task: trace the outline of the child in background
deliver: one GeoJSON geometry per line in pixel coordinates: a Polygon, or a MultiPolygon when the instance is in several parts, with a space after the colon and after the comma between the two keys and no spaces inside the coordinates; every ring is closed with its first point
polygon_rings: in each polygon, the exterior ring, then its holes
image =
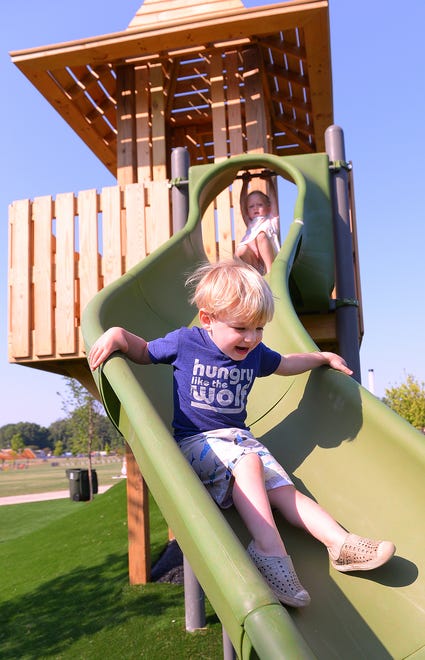
{"type": "MultiPolygon", "coordinates": [[[[269,183],[270,197],[260,190],[254,190],[248,193],[248,185],[252,178],[250,173],[246,172],[242,175],[243,183],[240,198],[241,214],[248,229],[236,249],[235,256],[256,268],[262,274],[270,272],[273,261],[280,247],[279,240],[279,216],[276,191],[270,178],[269,183]]],[[[264,173],[260,178],[265,178],[264,173]]]]}
{"type": "Polygon", "coordinates": [[[246,424],[246,407],[248,395],[256,378],[275,374],[287,376],[298,374],[326,365],[351,376],[351,371],[341,357],[331,352],[317,352],[282,355],[266,346],[262,341],[264,325],[273,317],[274,301],[270,288],[256,269],[240,261],[233,260],[199,267],[187,282],[196,287],[191,301],[199,310],[200,327],[180,328],[161,338],[148,341],[119,327],[110,328],[93,345],[87,358],[93,371],[115,351],[120,351],[139,364],[162,363],[173,365],[174,401],[174,437],[184,455],[218,505],[224,509],[234,504],[252,536],[248,549],[249,555],[279,600],[286,605],[302,608],[310,603],[310,596],[300,582],[274,520],[272,507],[277,509],[290,523],[305,530],[327,547],[332,565],[339,571],[367,570],[380,566],[393,556],[395,549],[391,542],[370,540],[347,532],[316,502],[296,489],[289,476],[264,445],[253,436],[246,424]]]}

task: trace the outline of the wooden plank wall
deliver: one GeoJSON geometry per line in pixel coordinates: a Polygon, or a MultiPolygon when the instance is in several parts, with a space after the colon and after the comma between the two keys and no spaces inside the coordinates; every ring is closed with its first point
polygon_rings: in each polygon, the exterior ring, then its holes
{"type": "Polygon", "coordinates": [[[122,188],[116,186],[104,188],[99,194],[96,190],[57,194],[55,201],[51,196],[38,197],[33,200],[22,200],[12,203],[9,208],[9,361],[31,361],[59,359],[84,356],[84,347],[80,331],[81,312],[89,301],[101,288],[119,277],[169,238],[171,234],[170,191],[166,182],[146,182],[141,184],[131,184],[122,188]],[[161,222],[153,222],[154,218],[161,218],[161,222]]]}
{"type": "MultiPolygon", "coordinates": [[[[56,197],[46,196],[13,202],[9,209],[9,362],[25,362],[84,357],[84,345],[80,329],[81,314],[90,299],[102,288],[119,277],[171,237],[172,226],[170,206],[171,192],[167,181],[146,181],[121,187],[117,186],[106,187],[99,193],[94,189],[73,193],[59,193],[56,197]]],[[[204,247],[208,259],[227,258],[233,254],[236,235],[240,237],[245,229],[239,211],[240,181],[235,181],[232,189],[224,190],[204,214],[202,225],[204,247]]]]}

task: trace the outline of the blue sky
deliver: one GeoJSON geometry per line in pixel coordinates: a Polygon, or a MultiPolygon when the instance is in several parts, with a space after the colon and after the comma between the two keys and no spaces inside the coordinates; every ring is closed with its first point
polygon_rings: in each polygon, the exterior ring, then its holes
{"type": "MultiPolygon", "coordinates": [[[[334,121],[344,129],[347,159],[352,160],[354,167],[365,334],[361,349],[362,381],[367,386],[369,368],[374,370],[376,396],[383,396],[386,388],[399,384],[411,373],[420,382],[425,381],[424,321],[425,245],[425,213],[422,199],[425,182],[423,113],[425,105],[425,86],[423,46],[423,26],[425,22],[425,3],[421,0],[405,0],[401,6],[384,0],[357,0],[353,2],[330,0],[332,67],[334,99],[334,121]]],[[[0,198],[0,281],[0,384],[1,392],[0,425],[22,421],[47,425],[64,415],[59,392],[65,391],[62,377],[25,367],[7,364],[7,223],[8,204],[17,199],[114,185],[113,177],[11,62],[9,51],[93,36],[125,29],[140,5],[142,0],[76,0],[58,5],[50,0],[16,0],[3,4],[0,28],[0,63],[2,147],[0,198]]],[[[274,3],[244,0],[246,7],[274,3]]]]}

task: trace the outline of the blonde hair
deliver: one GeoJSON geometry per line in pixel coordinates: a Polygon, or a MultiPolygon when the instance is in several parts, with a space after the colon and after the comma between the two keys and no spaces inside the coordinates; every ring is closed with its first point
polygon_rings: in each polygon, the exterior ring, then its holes
{"type": "Polygon", "coordinates": [[[223,319],[240,322],[244,324],[263,326],[272,319],[274,311],[274,302],[273,295],[268,285],[256,269],[241,260],[234,259],[213,263],[208,263],[200,266],[186,281],[187,286],[196,287],[190,299],[191,303],[196,305],[198,310],[203,309],[217,319],[223,319]]]}
{"type": "Polygon", "coordinates": [[[246,198],[247,204],[248,202],[252,196],[257,195],[262,199],[264,205],[269,206],[271,206],[271,202],[270,198],[267,194],[260,190],[252,190],[247,194],[246,198]]]}

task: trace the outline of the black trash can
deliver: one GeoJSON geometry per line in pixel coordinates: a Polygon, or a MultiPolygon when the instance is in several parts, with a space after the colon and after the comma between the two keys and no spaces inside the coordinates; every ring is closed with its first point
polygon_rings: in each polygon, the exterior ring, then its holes
{"type": "MultiPolygon", "coordinates": [[[[70,498],[74,501],[86,501],[90,500],[89,470],[87,469],[72,468],[65,471],[69,481],[70,498]]],[[[92,481],[93,495],[98,493],[98,483],[96,470],[92,470],[92,481]]]]}

